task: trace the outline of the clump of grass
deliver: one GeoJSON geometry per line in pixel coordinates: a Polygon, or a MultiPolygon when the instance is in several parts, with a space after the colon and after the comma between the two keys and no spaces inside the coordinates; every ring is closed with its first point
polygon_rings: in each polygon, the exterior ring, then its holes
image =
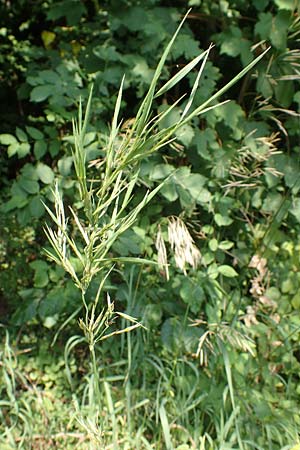
{"type": "MultiPolygon", "coordinates": [[[[264,56],[265,52],[255,59],[226,85],[200,105],[194,106],[194,99],[211,47],[192,60],[160,88],[157,88],[164,65],[171,48],[184,22],[185,16],[165,50],[158,64],[148,91],[138,110],[137,115],[125,132],[119,119],[124,83],[123,78],[118,94],[111,126],[111,131],[106,143],[104,160],[98,164],[99,177],[93,180],[89,178],[85,150],[85,137],[88,127],[92,98],[91,90],[84,115],[81,102],[79,106],[78,119],[73,121],[73,131],[74,139],[73,158],[81,206],[78,211],[72,206],[66,213],[62,195],[57,183],[53,191],[54,203],[54,211],[45,205],[53,224],[45,226],[45,232],[53,250],[46,250],[48,257],[64,268],[71,277],[81,293],[84,315],[79,321],[79,325],[83,332],[91,354],[92,381],[88,398],[90,415],[88,419],[79,418],[83,427],[101,443],[101,430],[98,426],[101,407],[101,390],[96,353],[97,344],[102,340],[117,334],[125,333],[141,325],[135,318],[114,310],[114,304],[108,296],[105,304],[102,298],[104,282],[116,263],[133,262],[152,262],[134,258],[112,257],[109,252],[118,237],[132,226],[143,209],[159,191],[162,185],[148,191],[139,204],[132,206],[132,200],[135,186],[139,177],[139,165],[141,161],[173,141],[178,130],[194,118],[224,103],[216,103],[217,99],[242,77],[246,73],[264,56]],[[159,129],[160,123],[182,99],[176,101],[160,114],[153,115],[153,102],[172,88],[200,63],[200,67],[194,85],[183,106],[183,111],[178,122],[166,128],[159,129]],[[99,284],[98,291],[93,301],[88,305],[86,294],[91,282],[96,277],[99,284]],[[120,317],[128,321],[128,326],[109,332],[110,325],[120,317]]],[[[187,235],[185,227],[180,221],[172,219],[169,224],[171,243],[174,247],[176,262],[185,272],[185,261],[196,267],[200,256],[191,242],[188,249],[183,247],[183,240],[187,235]],[[173,240],[175,232],[182,235],[181,244],[173,240]]],[[[82,339],[75,336],[68,348],[72,349],[82,339]]],[[[165,440],[169,441],[166,422],[163,420],[165,440]]],[[[161,419],[165,416],[163,406],[160,410],[161,419]]],[[[107,387],[103,386],[110,405],[107,387]]],[[[117,449],[117,441],[113,442],[117,449]]]]}

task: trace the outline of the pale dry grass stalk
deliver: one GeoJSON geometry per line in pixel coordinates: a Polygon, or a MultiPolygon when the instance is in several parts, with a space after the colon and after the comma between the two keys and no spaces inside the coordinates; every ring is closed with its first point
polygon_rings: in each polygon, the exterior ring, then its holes
{"type": "Polygon", "coordinates": [[[244,145],[238,150],[229,170],[229,178],[226,184],[221,187],[226,188],[227,191],[233,188],[256,188],[261,182],[261,177],[268,173],[278,177],[284,175],[274,168],[267,165],[268,160],[273,156],[282,153],[277,149],[277,145],[280,140],[278,136],[280,133],[273,133],[271,136],[254,138],[253,135],[256,130],[254,130],[244,138],[244,145]]]}
{"type": "Polygon", "coordinates": [[[158,264],[160,268],[163,272],[167,280],[169,280],[169,273],[167,256],[167,252],[165,244],[161,230],[161,227],[159,226],[155,244],[157,251],[158,264]]]}
{"type": "Polygon", "coordinates": [[[262,257],[258,255],[253,255],[250,262],[248,266],[250,268],[256,269],[256,276],[251,279],[251,283],[250,292],[255,299],[260,299],[264,294],[269,284],[270,275],[269,271],[267,267],[267,259],[262,257]]]}
{"type": "Polygon", "coordinates": [[[206,326],[207,329],[205,330],[199,339],[195,357],[199,358],[200,365],[207,366],[208,364],[208,358],[209,354],[215,354],[220,352],[220,343],[227,344],[233,348],[249,353],[253,356],[255,356],[254,347],[254,343],[251,338],[233,327],[229,324],[225,322],[215,323],[208,323],[200,319],[199,319],[192,322],[191,326],[206,326]]]}
{"type": "Polygon", "coordinates": [[[248,305],[246,309],[246,313],[243,317],[244,322],[247,327],[258,324],[257,315],[261,309],[266,309],[270,312],[270,316],[277,324],[280,320],[280,316],[275,312],[277,308],[277,303],[268,296],[266,291],[269,288],[271,275],[267,265],[268,263],[267,259],[259,255],[255,254],[251,259],[248,267],[256,270],[256,274],[251,278],[249,291],[255,301],[254,301],[253,305],[248,305]]]}

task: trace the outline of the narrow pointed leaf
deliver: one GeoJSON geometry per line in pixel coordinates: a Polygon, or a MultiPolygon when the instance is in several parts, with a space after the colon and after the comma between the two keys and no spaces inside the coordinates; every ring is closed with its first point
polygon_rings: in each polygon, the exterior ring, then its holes
{"type": "Polygon", "coordinates": [[[198,115],[211,103],[223,94],[235,84],[261,60],[270,49],[270,47],[267,49],[260,55],[256,58],[249,64],[239,73],[230,81],[201,105],[197,108],[183,120],[182,124],[185,124],[191,121],[194,117],[198,115]]]}
{"type": "Polygon", "coordinates": [[[152,103],[154,97],[154,93],[157,82],[161,74],[163,68],[165,64],[166,59],[170,51],[177,36],[187,17],[190,12],[190,9],[184,17],[178,27],[172,38],[166,48],[158,64],[151,83],[147,94],[138,111],[136,118],[136,131],[137,135],[140,135],[144,128],[151,109],[152,103]]]}
{"type": "Polygon", "coordinates": [[[189,98],[188,102],[182,114],[182,119],[185,117],[189,110],[193,102],[199,83],[200,79],[207,61],[208,56],[210,51],[213,46],[211,44],[209,48],[205,53],[206,53],[204,58],[197,76],[193,86],[192,91],[189,98]]]}
{"type": "Polygon", "coordinates": [[[208,49],[196,57],[186,65],[168,81],[168,82],[163,85],[155,95],[154,98],[156,98],[162,95],[173,87],[187,75],[204,57],[207,57],[208,52],[209,54],[210,49],[208,49]]]}

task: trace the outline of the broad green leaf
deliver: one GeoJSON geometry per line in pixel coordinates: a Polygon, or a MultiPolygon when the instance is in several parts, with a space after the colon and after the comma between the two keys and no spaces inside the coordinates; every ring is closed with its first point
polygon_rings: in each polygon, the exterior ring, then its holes
{"type": "Polygon", "coordinates": [[[274,213],[279,209],[282,202],[282,195],[276,192],[271,192],[266,195],[266,196],[263,203],[262,208],[263,211],[271,213],[274,213]]]}
{"type": "Polygon", "coordinates": [[[211,251],[215,252],[218,248],[219,245],[217,239],[214,238],[210,240],[208,244],[211,251]]]}
{"type": "Polygon", "coordinates": [[[289,10],[290,11],[294,11],[296,7],[296,4],[297,0],[274,0],[275,4],[277,5],[279,9],[289,10]]]}
{"type": "Polygon", "coordinates": [[[292,279],[291,278],[287,278],[289,279],[283,281],[281,285],[281,289],[282,293],[289,293],[294,291],[295,290],[295,286],[292,279]]]}
{"type": "Polygon", "coordinates": [[[294,199],[292,204],[290,208],[290,213],[295,217],[299,224],[300,222],[300,198],[295,198],[297,199],[294,199]]]}
{"type": "Polygon", "coordinates": [[[258,17],[259,19],[256,24],[255,27],[255,33],[258,34],[261,39],[268,40],[270,39],[270,34],[272,29],[273,17],[272,13],[270,12],[266,12],[268,13],[260,13],[258,17]]]}
{"type": "Polygon", "coordinates": [[[10,200],[6,202],[1,206],[1,210],[3,210],[3,212],[9,212],[15,209],[20,209],[27,205],[28,203],[28,198],[24,196],[18,195],[20,196],[14,195],[10,200]]]}
{"type": "MultiPolygon", "coordinates": [[[[150,85],[154,73],[153,69],[150,68],[147,63],[145,59],[141,59],[135,62],[137,63],[131,68],[131,74],[137,79],[141,78],[146,85],[150,85]]],[[[142,91],[139,96],[142,95],[142,91]]]]}
{"type": "Polygon", "coordinates": [[[280,291],[277,287],[273,286],[269,288],[265,291],[265,296],[274,301],[277,302],[281,299],[282,296],[280,291]]]}
{"type": "MultiPolygon", "coordinates": [[[[212,253],[211,256],[210,254],[212,262],[209,266],[207,270],[207,274],[209,278],[213,280],[217,279],[219,274],[218,269],[218,267],[215,261],[215,257],[212,253]]],[[[209,254],[207,258],[209,261],[209,254]]]]}
{"type": "Polygon", "coordinates": [[[24,157],[28,154],[30,153],[30,144],[26,142],[22,142],[17,148],[17,151],[19,158],[23,158],[24,157]]]}
{"type": "Polygon", "coordinates": [[[214,219],[217,225],[220,226],[227,226],[231,225],[233,221],[230,217],[217,213],[214,215],[214,219]]]}
{"type": "Polygon", "coordinates": [[[35,127],[27,126],[26,125],[26,130],[29,135],[34,139],[36,140],[40,140],[44,138],[44,134],[36,128],[35,127]]]}
{"type": "Polygon", "coordinates": [[[141,254],[141,240],[139,236],[132,230],[126,230],[118,239],[113,245],[113,247],[114,251],[123,256],[127,256],[131,254],[137,255],[136,254],[141,254]]]}
{"type": "Polygon", "coordinates": [[[38,77],[40,76],[28,76],[26,79],[27,83],[31,86],[36,86],[42,84],[42,80],[38,77]]]}
{"type": "Polygon", "coordinates": [[[52,317],[61,312],[65,306],[68,300],[68,294],[64,293],[63,297],[61,294],[61,290],[56,287],[48,291],[46,295],[41,301],[39,307],[39,314],[42,319],[52,317]]]}
{"type": "Polygon", "coordinates": [[[176,189],[176,186],[174,181],[170,180],[170,181],[165,183],[161,189],[160,192],[169,202],[173,202],[177,200],[178,198],[178,193],[176,189]]]}
{"type": "Polygon", "coordinates": [[[86,147],[92,143],[93,142],[94,142],[97,136],[96,132],[89,132],[85,134],[84,139],[84,146],[86,146],[86,147]]]}
{"type": "Polygon", "coordinates": [[[237,37],[228,39],[225,35],[222,43],[221,46],[221,54],[224,53],[228,55],[233,57],[237,57],[240,53],[240,48],[241,38],[239,38],[237,37]]]}
{"type": "Polygon", "coordinates": [[[200,131],[196,129],[195,132],[195,138],[193,142],[197,149],[197,153],[203,158],[210,161],[212,157],[212,154],[220,148],[220,146],[217,139],[217,135],[216,131],[210,128],[205,129],[200,131]]]}
{"type": "Polygon", "coordinates": [[[206,266],[210,265],[214,260],[215,258],[214,252],[213,254],[211,251],[207,251],[202,254],[202,261],[205,267],[206,266]]]}
{"type": "Polygon", "coordinates": [[[266,77],[263,71],[261,71],[257,80],[256,87],[257,91],[261,93],[266,98],[272,97],[273,93],[273,87],[269,78],[270,77],[266,77]]]}
{"type": "Polygon", "coordinates": [[[221,106],[216,109],[215,114],[219,122],[221,119],[229,127],[230,127],[233,132],[233,137],[239,139],[242,137],[243,132],[239,124],[241,120],[245,118],[245,113],[239,104],[233,101],[231,101],[221,106]]]}
{"type": "Polygon", "coordinates": [[[51,142],[49,146],[49,151],[52,158],[53,158],[59,153],[61,144],[60,143],[58,140],[55,140],[51,142]]]}
{"type": "Polygon", "coordinates": [[[233,267],[226,265],[222,265],[218,267],[218,272],[222,275],[228,278],[232,278],[238,276],[238,274],[233,267]]]}
{"type": "Polygon", "coordinates": [[[171,52],[173,59],[177,59],[183,56],[187,59],[193,58],[197,55],[199,54],[199,42],[192,36],[188,34],[181,33],[180,37],[177,41],[175,45],[172,47],[171,52]]]}
{"type": "Polygon", "coordinates": [[[151,328],[156,327],[161,323],[163,311],[162,306],[157,304],[149,304],[144,308],[143,317],[143,322],[147,328],[151,328]]]}
{"type": "Polygon", "coordinates": [[[29,203],[29,207],[30,211],[33,216],[34,217],[41,218],[39,217],[43,216],[45,209],[43,204],[39,195],[37,195],[32,198],[29,203]]]}
{"type": "Polygon", "coordinates": [[[41,288],[46,287],[49,281],[48,274],[48,265],[45,261],[39,260],[35,260],[37,261],[34,261],[29,264],[31,268],[35,271],[34,278],[34,286],[38,288],[41,288]]]}
{"type": "Polygon", "coordinates": [[[294,94],[295,92],[293,84],[291,81],[287,81],[281,80],[275,85],[274,90],[276,98],[276,99],[280,104],[282,106],[286,108],[290,107],[293,100],[294,94]]]}
{"type": "Polygon", "coordinates": [[[12,157],[14,155],[18,152],[18,147],[19,149],[20,144],[17,140],[15,143],[9,145],[7,149],[7,151],[8,157],[12,157]]]}
{"type": "Polygon", "coordinates": [[[77,25],[82,17],[86,12],[86,8],[84,4],[79,1],[75,0],[65,0],[53,4],[52,2],[47,14],[47,18],[51,20],[56,20],[62,18],[60,17],[65,17],[67,21],[67,26],[77,25]]]}
{"type": "Polygon", "coordinates": [[[179,323],[178,319],[174,317],[175,318],[170,318],[165,320],[161,328],[161,339],[164,347],[165,347],[169,350],[173,351],[177,348],[178,348],[180,344],[179,339],[179,335],[178,330],[181,324],[179,323]]]}
{"type": "Polygon", "coordinates": [[[287,46],[287,31],[291,24],[290,12],[283,10],[278,12],[278,13],[273,20],[272,27],[270,34],[270,38],[271,42],[277,49],[281,50],[285,50],[287,46]]]}
{"type": "Polygon", "coordinates": [[[149,174],[149,178],[152,180],[159,180],[164,179],[170,175],[175,169],[172,165],[168,164],[159,164],[155,166],[154,167],[149,174]]]}
{"type": "Polygon", "coordinates": [[[46,154],[47,150],[47,144],[46,142],[42,140],[35,141],[33,151],[36,159],[38,160],[40,159],[46,154]]]}
{"type": "Polygon", "coordinates": [[[30,95],[30,100],[34,102],[41,102],[45,100],[52,95],[53,95],[53,86],[52,86],[48,84],[46,85],[42,85],[34,87],[30,95]]]}
{"type": "Polygon", "coordinates": [[[54,180],[55,175],[54,174],[53,170],[47,165],[43,163],[38,163],[36,168],[36,172],[40,180],[45,184],[51,184],[54,180]]]}
{"type": "Polygon", "coordinates": [[[300,92],[298,91],[294,96],[294,100],[297,104],[298,102],[298,113],[300,110],[300,92]]]}
{"type": "Polygon", "coordinates": [[[14,135],[8,134],[0,134],[0,144],[5,145],[17,144],[18,142],[14,135]]]}
{"type": "Polygon", "coordinates": [[[224,240],[219,243],[219,249],[222,250],[227,250],[231,249],[234,245],[234,243],[230,241],[224,240]]]}
{"type": "Polygon", "coordinates": [[[205,204],[210,202],[212,198],[212,194],[205,188],[202,188],[200,192],[198,194],[196,199],[196,203],[200,204],[205,204]]]}
{"type": "Polygon", "coordinates": [[[190,125],[187,124],[183,126],[175,133],[179,141],[187,147],[190,145],[195,135],[193,127],[190,125]]]}
{"type": "Polygon", "coordinates": [[[191,173],[189,168],[185,166],[177,170],[174,175],[174,178],[178,184],[179,184],[186,189],[188,189],[195,198],[196,198],[202,187],[203,187],[207,180],[203,175],[196,173],[191,173]]]}
{"type": "Polygon", "coordinates": [[[24,177],[33,180],[38,181],[38,176],[36,171],[36,167],[33,165],[29,163],[26,163],[22,170],[22,175],[24,175],[24,177]]]}
{"type": "Polygon", "coordinates": [[[28,137],[26,133],[21,129],[18,127],[16,127],[16,135],[19,140],[20,141],[26,143],[28,142],[28,137]]]}
{"type": "Polygon", "coordinates": [[[287,31],[291,23],[290,16],[290,12],[282,10],[278,12],[277,16],[273,16],[271,12],[263,13],[259,14],[259,20],[255,26],[255,30],[257,34],[262,38],[260,39],[270,40],[271,42],[276,48],[284,50],[286,48],[287,40],[287,31]]]}
{"type": "MultiPolygon", "coordinates": [[[[93,48],[93,54],[107,62],[113,61],[114,62],[119,61],[122,59],[121,54],[117,51],[115,46],[111,45],[100,45],[93,48]]],[[[129,55],[128,61],[126,58],[126,62],[129,61],[132,63],[131,55],[129,55]]],[[[140,60],[142,59],[141,57],[140,60]]]]}
{"type": "Polygon", "coordinates": [[[255,7],[258,11],[261,11],[265,10],[265,9],[268,5],[270,0],[252,0],[252,2],[255,7]]]}
{"type": "Polygon", "coordinates": [[[224,31],[219,37],[219,41],[221,44],[221,52],[233,57],[240,55],[243,65],[248,64],[253,58],[251,51],[251,44],[248,40],[243,37],[241,29],[235,26],[231,26],[228,30],[224,31]]]}
{"type": "Polygon", "coordinates": [[[22,297],[24,296],[22,294],[26,291],[28,292],[28,296],[22,303],[22,308],[18,309],[13,316],[13,320],[15,325],[19,325],[24,324],[29,321],[36,317],[37,311],[39,305],[40,299],[37,293],[38,289],[26,289],[17,293],[22,297]]]}
{"type": "MultiPolygon", "coordinates": [[[[58,74],[58,73],[52,70],[44,70],[39,72],[39,76],[42,81],[47,83],[54,84],[60,84],[61,82],[61,78],[58,74]]],[[[41,84],[43,84],[42,82],[41,84]]]]}
{"type": "Polygon", "coordinates": [[[299,310],[300,308],[300,292],[297,292],[293,297],[291,301],[291,303],[293,307],[294,308],[299,310]]]}
{"type": "Polygon", "coordinates": [[[188,277],[184,277],[181,282],[181,286],[179,292],[180,296],[185,303],[189,305],[192,312],[196,314],[200,311],[202,303],[205,298],[205,294],[203,288],[199,284],[193,281],[188,277]]]}
{"type": "Polygon", "coordinates": [[[34,194],[39,192],[39,183],[36,181],[29,179],[28,179],[23,176],[21,176],[18,181],[18,183],[22,189],[31,194],[34,194]]]}
{"type": "Polygon", "coordinates": [[[73,166],[73,157],[71,156],[68,156],[64,157],[58,161],[58,169],[61,175],[65,177],[69,176],[71,172],[72,164],[73,166]]]}

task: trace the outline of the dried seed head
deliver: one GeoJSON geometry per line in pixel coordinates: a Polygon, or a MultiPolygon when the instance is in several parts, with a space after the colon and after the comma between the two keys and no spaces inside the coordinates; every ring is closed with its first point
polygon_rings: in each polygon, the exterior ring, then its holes
{"type": "Polygon", "coordinates": [[[188,264],[195,269],[198,265],[201,258],[201,254],[194,242],[186,226],[182,220],[177,217],[173,216],[168,219],[168,239],[174,252],[175,261],[177,266],[183,271],[185,275],[187,274],[186,269],[186,264],[188,264]]]}

